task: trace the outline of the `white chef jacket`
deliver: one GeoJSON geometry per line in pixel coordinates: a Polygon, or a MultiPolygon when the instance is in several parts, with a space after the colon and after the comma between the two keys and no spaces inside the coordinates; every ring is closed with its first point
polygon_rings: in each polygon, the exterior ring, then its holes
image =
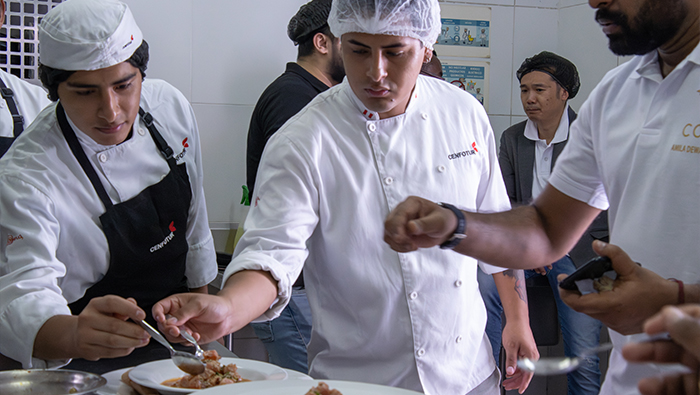
{"type": "MultiPolygon", "coordinates": [[[[100,280],[107,271],[109,264],[108,244],[99,220],[105,209],[87,176],[71,152],[59,127],[55,113],[56,104],[52,104],[43,111],[32,125],[15,142],[0,162],[0,239],[0,248],[0,353],[21,362],[25,368],[55,367],[68,361],[44,361],[31,357],[35,335],[48,318],[60,314],[71,314],[67,305],[81,298],[87,289],[100,280]]],[[[174,151],[178,163],[186,162],[192,193],[186,237],[189,246],[186,271],[188,288],[196,288],[209,284],[217,274],[215,251],[207,217],[202,180],[202,167],[199,136],[193,110],[182,94],[164,81],[148,79],[142,85],[141,106],[154,117],[156,127],[174,151]]],[[[160,181],[170,170],[147,129],[137,118],[131,138],[119,145],[105,146],[98,144],[71,124],[86,154],[113,202],[117,204],[132,198],[147,187],[160,181]]]]}
{"type": "MultiPolygon", "coordinates": [[[[676,278],[688,283],[700,283],[700,245],[694,236],[700,233],[700,217],[696,214],[697,198],[700,193],[700,61],[700,45],[664,79],[661,75],[656,51],[635,58],[609,72],[591,94],[571,128],[570,140],[558,160],[549,182],[565,194],[601,209],[609,208],[611,242],[623,248],[634,261],[666,278],[676,278]]],[[[601,394],[616,395],[638,394],[637,385],[639,378],[658,374],[663,369],[658,365],[627,364],[620,353],[622,346],[635,338],[610,331],[614,347],[601,394]]]]}
{"type": "MultiPolygon", "coordinates": [[[[396,253],[383,241],[384,221],[391,210],[411,194],[435,201],[451,202],[471,211],[492,212],[510,208],[497,159],[494,137],[484,109],[471,95],[437,79],[420,76],[405,114],[380,120],[378,114],[367,110],[345,82],[320,94],[277,132],[265,148],[244,233],[223,278],[243,269],[268,270],[279,283],[278,300],[261,319],[275,318],[290,298],[292,285],[304,264],[304,277],[313,318],[313,330],[308,352],[312,377],[370,382],[422,391],[428,394],[465,394],[490,376],[496,367],[485,334],[486,312],[476,281],[477,260],[438,247],[407,253],[396,253]]],[[[488,273],[503,270],[483,264],[488,273]]]]}
{"type": "MultiPolygon", "coordinates": [[[[20,114],[24,119],[24,130],[35,119],[42,109],[51,103],[47,96],[47,92],[42,88],[25,81],[0,69],[0,77],[7,87],[13,90],[14,96],[13,98],[20,114]]],[[[11,113],[4,98],[0,97],[0,137],[14,137],[14,126],[11,113]]]]}

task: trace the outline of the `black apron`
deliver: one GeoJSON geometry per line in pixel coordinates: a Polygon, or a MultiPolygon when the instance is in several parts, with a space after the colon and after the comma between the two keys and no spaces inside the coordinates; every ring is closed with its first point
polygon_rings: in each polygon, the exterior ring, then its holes
{"type": "MultiPolygon", "coordinates": [[[[139,112],[158,148],[168,162],[171,171],[158,183],[148,187],[130,200],[114,205],[108,195],[82,148],[74,132],[67,121],[63,107],[59,101],[56,111],[60,127],[71,150],[85,172],[106,210],[100,217],[102,228],[108,242],[110,257],[109,269],[102,279],[88,289],[83,297],[69,305],[73,315],[79,314],[92,298],[107,295],[117,295],[125,298],[132,297],[146,313],[148,322],[155,325],[150,310],[156,302],[172,294],[188,291],[185,274],[188,245],[185,235],[192,193],[185,164],[177,165],[172,150],[156,129],[151,116],[140,108],[139,112]]],[[[169,350],[152,340],[147,346],[135,349],[129,356],[98,361],[74,360],[65,368],[101,373],[150,361],[170,357],[169,350]]]]}
{"type": "Polygon", "coordinates": [[[6,86],[4,82],[0,78],[0,94],[7,104],[13,119],[13,137],[0,137],[0,158],[4,155],[10,147],[14,140],[23,132],[24,122],[22,115],[20,115],[14,99],[14,92],[6,86]]]}

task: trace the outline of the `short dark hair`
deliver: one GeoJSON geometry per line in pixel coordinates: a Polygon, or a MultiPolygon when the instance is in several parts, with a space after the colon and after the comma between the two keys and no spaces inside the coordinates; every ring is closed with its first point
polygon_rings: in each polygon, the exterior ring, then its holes
{"type": "MultiPolygon", "coordinates": [[[[43,85],[48,91],[48,98],[53,101],[57,101],[59,98],[57,93],[59,84],[66,81],[75,71],[70,71],[52,68],[43,64],[39,63],[39,77],[43,85]]],[[[144,39],[141,44],[126,62],[139,69],[143,80],[144,77],[145,79],[147,66],[149,59],[149,47],[147,42],[144,39]]]]}
{"type": "Polygon", "coordinates": [[[318,33],[321,33],[327,36],[334,41],[335,37],[331,32],[330,27],[326,24],[320,28],[313,31],[307,35],[303,37],[299,38],[298,45],[298,52],[297,57],[300,58],[312,55],[314,52],[315,48],[313,40],[314,36],[318,33]]]}

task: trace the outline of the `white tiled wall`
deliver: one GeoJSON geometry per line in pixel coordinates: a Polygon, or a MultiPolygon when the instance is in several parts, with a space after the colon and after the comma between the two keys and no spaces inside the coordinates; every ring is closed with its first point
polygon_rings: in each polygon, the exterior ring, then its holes
{"type": "Polygon", "coordinates": [[[514,74],[521,64],[523,60],[544,50],[556,52],[558,40],[558,10],[553,8],[551,9],[545,9],[526,7],[515,7],[515,20],[513,44],[513,62],[510,75],[510,80],[513,85],[513,92],[511,96],[512,104],[512,114],[525,115],[520,99],[519,92],[519,83],[514,74]]]}
{"type": "MultiPolygon", "coordinates": [[[[253,106],[262,90],[284,70],[285,62],[295,61],[296,49],[286,35],[286,27],[289,19],[306,0],[125,0],[130,6],[151,47],[151,58],[148,77],[165,79],[180,89],[193,104],[200,125],[205,171],[205,188],[208,204],[210,222],[225,228],[234,220],[233,209],[240,199],[240,187],[245,181],[245,149],[248,123],[253,106]]],[[[468,6],[492,7],[489,114],[496,137],[511,124],[524,119],[515,72],[524,58],[544,50],[556,51],[578,65],[582,80],[581,92],[571,103],[576,110],[604,73],[622,61],[608,51],[605,37],[593,20],[594,11],[583,0],[450,0],[441,3],[468,6]]]]}
{"type": "Polygon", "coordinates": [[[492,6],[491,19],[490,39],[491,49],[489,83],[489,89],[491,93],[489,99],[489,109],[490,115],[511,115],[511,99],[512,94],[511,71],[511,66],[513,62],[513,50],[512,39],[514,32],[514,20],[515,16],[514,7],[498,6],[492,6]]]}
{"type": "Polygon", "coordinates": [[[164,79],[182,91],[188,99],[192,100],[192,59],[193,55],[192,36],[193,25],[191,17],[193,4],[193,0],[151,0],[147,1],[131,0],[126,0],[150,48],[150,58],[147,77],[164,79]]]}

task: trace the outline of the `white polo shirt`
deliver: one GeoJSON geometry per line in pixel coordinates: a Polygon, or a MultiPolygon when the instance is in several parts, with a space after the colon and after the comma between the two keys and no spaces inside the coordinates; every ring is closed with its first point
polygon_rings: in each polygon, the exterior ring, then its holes
{"type": "Polygon", "coordinates": [[[554,152],[554,144],[568,140],[569,127],[568,106],[566,106],[563,111],[561,118],[553,139],[552,139],[548,145],[545,139],[540,139],[537,124],[529,119],[526,122],[524,133],[525,137],[535,142],[535,160],[533,165],[532,199],[535,199],[544,189],[548,182],[552,168],[552,163],[554,152]]]}
{"type": "MultiPolygon", "coordinates": [[[[550,178],[550,183],[565,194],[601,209],[609,207],[610,241],[624,249],[632,259],[666,278],[677,278],[689,283],[700,283],[700,243],[696,241],[700,228],[700,217],[697,210],[697,200],[700,195],[700,47],[696,47],[665,79],[661,76],[656,51],[638,56],[608,73],[586,101],[571,129],[570,140],[562,153],[550,178]]],[[[620,354],[621,346],[632,339],[610,330],[615,345],[601,394],[619,395],[638,394],[637,383],[640,377],[658,374],[662,368],[652,364],[636,365],[627,364],[620,354]]]]}

